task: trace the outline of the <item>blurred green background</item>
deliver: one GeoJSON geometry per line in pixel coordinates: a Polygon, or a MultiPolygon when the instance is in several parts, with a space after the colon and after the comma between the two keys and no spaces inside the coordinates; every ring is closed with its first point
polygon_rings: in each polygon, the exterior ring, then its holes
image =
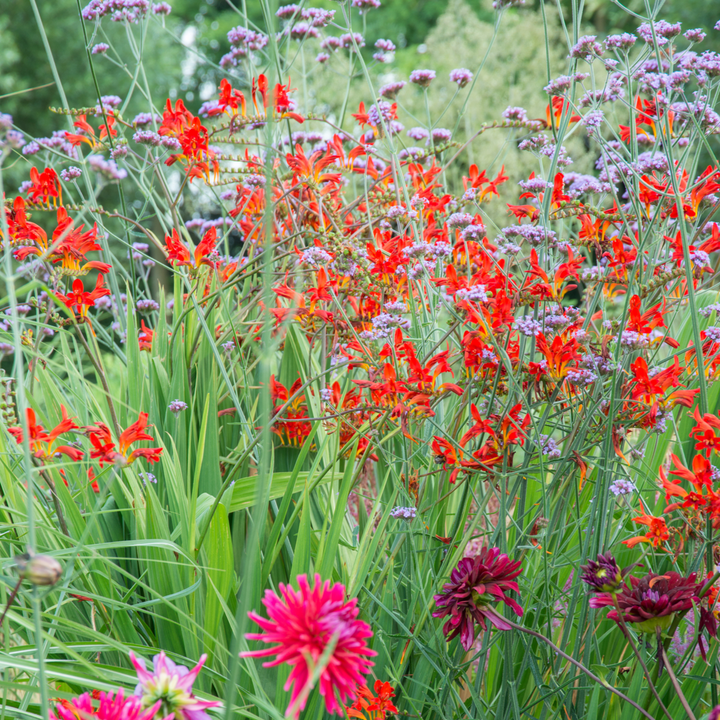
{"type": "MultiPolygon", "coordinates": [[[[166,34],[154,32],[145,41],[146,64],[153,69],[148,77],[154,97],[171,96],[184,97],[190,109],[200,106],[203,85],[209,83],[216,87],[223,73],[196,53],[216,63],[228,49],[226,32],[241,22],[244,11],[252,24],[265,28],[261,3],[255,0],[237,3],[224,0],[173,0],[173,12],[166,20],[166,34]]],[[[0,3],[0,111],[10,113],[18,126],[31,135],[47,135],[47,107],[60,103],[30,0],[0,3]]],[[[381,37],[390,38],[398,47],[394,67],[409,70],[415,67],[432,66],[432,58],[422,57],[434,32],[447,20],[469,10],[485,28],[495,22],[490,0],[462,2],[451,0],[383,0],[383,6],[366,14],[366,54],[370,58],[374,41],[381,37]]],[[[82,29],[79,22],[79,4],[74,0],[36,0],[50,45],[71,106],[92,105],[95,101],[95,93],[88,66],[82,29]]],[[[707,0],[668,0],[657,15],[672,21],[682,20],[684,29],[701,26],[709,33],[702,49],[720,49],[720,34],[711,29],[720,18],[720,3],[707,0]]],[[[609,0],[591,0],[584,4],[582,32],[603,35],[611,32],[634,31],[638,21],[609,0]]],[[[98,58],[96,65],[101,93],[123,96],[131,82],[126,72],[106,58],[98,58]]],[[[124,58],[127,42],[124,27],[104,20],[102,30],[124,58]]],[[[531,17],[538,13],[540,3],[529,1],[525,8],[507,13],[531,17]]],[[[513,39],[517,49],[528,41],[521,22],[513,39]]],[[[462,66],[464,61],[473,71],[478,59],[459,57],[455,52],[456,66],[462,66]]],[[[85,23],[91,45],[104,39],[94,35],[95,23],[85,23]]],[[[644,0],[632,0],[627,7],[642,14],[644,10],[644,0]]],[[[571,17],[571,0],[564,0],[559,4],[566,19],[571,17]]],[[[333,0],[322,0],[305,5],[339,8],[333,0]]],[[[516,78],[528,68],[519,64],[512,69],[516,78]]],[[[353,9],[355,25],[359,31],[363,22],[353,9]]],[[[551,12],[557,8],[557,3],[545,3],[551,12]]],[[[147,110],[138,96],[138,110],[147,110]]]]}

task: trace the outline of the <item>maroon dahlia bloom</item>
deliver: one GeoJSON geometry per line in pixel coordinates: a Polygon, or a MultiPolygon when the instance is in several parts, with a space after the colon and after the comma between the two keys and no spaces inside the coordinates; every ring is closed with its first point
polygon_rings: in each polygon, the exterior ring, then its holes
{"type": "Polygon", "coordinates": [[[615,592],[622,587],[624,577],[631,568],[620,569],[614,557],[609,553],[605,555],[598,554],[597,561],[588,561],[587,565],[581,566],[582,573],[581,580],[586,583],[591,591],[598,593],[610,593],[615,592]]]}
{"type": "MultiPolygon", "coordinates": [[[[653,633],[658,629],[667,630],[676,612],[688,610],[695,604],[700,602],[698,595],[702,587],[694,572],[686,578],[675,572],[669,572],[662,575],[651,573],[641,578],[630,577],[631,588],[626,584],[614,594],[602,593],[590,599],[590,606],[595,608],[615,606],[615,598],[625,623],[634,623],[639,631],[653,633]]],[[[617,609],[612,609],[607,616],[620,624],[620,617],[617,609]]]]}
{"type": "Polygon", "coordinates": [[[520,562],[511,560],[497,548],[485,547],[477,556],[463,558],[452,572],[450,582],[444,585],[442,593],[434,596],[438,610],[433,613],[434,617],[449,617],[442,629],[448,641],[459,635],[463,647],[466,651],[471,648],[475,638],[475,623],[479,624],[483,630],[487,630],[485,619],[489,619],[494,626],[501,630],[507,630],[511,627],[489,604],[502,601],[514,610],[518,616],[523,616],[523,611],[519,604],[504,593],[509,590],[519,591],[517,583],[515,579],[522,571],[520,562]]]}

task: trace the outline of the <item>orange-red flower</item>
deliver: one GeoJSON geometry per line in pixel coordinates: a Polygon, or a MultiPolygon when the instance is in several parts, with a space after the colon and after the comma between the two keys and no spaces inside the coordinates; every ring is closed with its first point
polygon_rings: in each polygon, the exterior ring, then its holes
{"type": "Polygon", "coordinates": [[[138,333],[138,339],[139,349],[142,351],[151,351],[154,337],[154,330],[149,328],[145,325],[144,319],[142,319],[140,331],[138,333]]]}
{"type": "Polygon", "coordinates": [[[172,229],[172,235],[165,238],[168,261],[175,267],[182,266],[186,266],[192,269],[196,270],[205,265],[211,267],[215,267],[217,263],[208,257],[215,254],[217,235],[215,227],[211,227],[205,234],[200,242],[191,255],[189,248],[181,241],[176,230],[172,229]]]}
{"type": "Polygon", "coordinates": [[[560,302],[566,293],[576,288],[576,285],[562,285],[570,276],[579,279],[578,273],[585,259],[582,255],[575,257],[571,249],[568,250],[568,260],[557,267],[552,281],[544,269],[540,267],[539,260],[536,250],[532,248],[530,260],[531,267],[527,274],[527,280],[536,278],[541,281],[531,286],[530,292],[541,298],[551,298],[560,302]]]}
{"type": "Polygon", "coordinates": [[[96,223],[91,230],[83,231],[84,225],[75,228],[73,219],[69,217],[65,208],[59,208],[57,212],[57,226],[53,233],[51,246],[47,246],[47,238],[44,232],[36,238],[36,244],[17,248],[14,254],[18,260],[24,260],[30,255],[44,257],[54,264],[59,264],[62,269],[62,274],[76,277],[87,274],[91,269],[95,269],[102,273],[107,273],[111,268],[110,264],[99,261],[88,261],[86,255],[90,252],[103,250],[97,242],[98,229],[96,223]]]}
{"type": "MultiPolygon", "coordinates": [[[[84,453],[77,448],[69,445],[53,446],[59,435],[79,428],[68,415],[65,407],[61,405],[62,421],[47,433],[43,426],[36,421],[36,414],[32,408],[27,408],[26,413],[30,446],[34,456],[45,461],[52,460],[60,454],[64,454],[72,460],[77,461],[83,457],[84,453]]],[[[8,432],[12,434],[18,444],[23,442],[23,433],[21,425],[8,428],[8,432]]]]}
{"type": "Polygon", "coordinates": [[[324,152],[318,150],[312,153],[308,159],[302,148],[298,143],[295,149],[295,154],[286,154],[286,160],[293,173],[293,183],[297,184],[311,180],[318,186],[324,185],[319,194],[324,195],[338,188],[341,177],[340,172],[332,173],[324,172],[325,168],[334,164],[340,158],[328,150],[324,152]]]}
{"type": "Polygon", "coordinates": [[[83,142],[87,143],[93,150],[99,147],[108,136],[113,138],[117,136],[117,131],[114,126],[116,120],[113,112],[109,110],[106,114],[107,118],[107,125],[102,123],[99,127],[99,138],[95,133],[94,129],[90,126],[86,119],[86,114],[79,115],[73,124],[82,132],[76,134],[66,133],[66,138],[68,142],[74,146],[78,146],[83,142]]]}
{"type": "Polygon", "coordinates": [[[669,539],[670,535],[668,528],[664,519],[657,517],[648,514],[643,505],[642,500],[640,500],[642,515],[633,518],[633,522],[648,527],[648,532],[644,535],[631,538],[622,542],[631,548],[640,543],[651,543],[654,548],[658,548],[669,539]]]}
{"type": "MultiPolygon", "coordinates": [[[[39,226],[29,221],[27,217],[26,208],[26,202],[21,196],[17,196],[11,205],[5,205],[4,209],[8,231],[9,241],[10,245],[18,245],[28,243],[44,243],[47,247],[47,237],[45,231],[39,226]]],[[[0,240],[4,241],[3,228],[2,223],[0,223],[0,240]]],[[[4,244],[0,241],[0,249],[4,244]]]]}
{"type": "Polygon", "coordinates": [[[238,114],[238,108],[244,118],[246,114],[246,102],[245,97],[241,91],[233,88],[230,82],[226,79],[222,79],[219,87],[220,91],[217,107],[211,109],[207,114],[213,116],[225,113],[232,115],[238,114]]]}
{"type": "Polygon", "coordinates": [[[216,178],[219,172],[219,165],[214,152],[209,146],[209,137],[208,130],[201,123],[199,118],[195,116],[186,109],[182,100],[178,99],[173,110],[171,102],[168,98],[166,108],[163,114],[163,121],[158,130],[160,135],[176,138],[181,146],[181,152],[172,154],[164,163],[169,166],[178,161],[183,164],[191,182],[193,178],[205,178],[209,180],[211,169],[216,178]]]}
{"type": "Polygon", "coordinates": [[[28,191],[29,199],[33,202],[48,203],[51,197],[55,206],[62,203],[62,191],[59,177],[53,168],[46,168],[40,174],[34,166],[30,170],[30,179],[32,184],[28,191]]]}
{"type": "Polygon", "coordinates": [[[399,712],[391,700],[396,695],[391,684],[378,679],[374,682],[373,692],[364,684],[357,689],[357,700],[350,706],[345,708],[348,716],[360,720],[382,720],[389,713],[395,714],[399,712]]]}
{"type": "Polygon", "coordinates": [[[569,116],[569,123],[574,123],[580,121],[580,116],[572,113],[570,106],[570,102],[559,96],[554,96],[546,109],[546,126],[558,128],[560,124],[563,113],[569,116]]]}
{"type": "Polygon", "coordinates": [[[679,376],[685,368],[681,368],[677,357],[674,358],[674,364],[650,377],[647,361],[642,357],[638,357],[630,366],[633,376],[629,382],[631,400],[641,400],[648,406],[656,411],[659,405],[671,407],[678,404],[687,407],[692,406],[695,397],[699,390],[676,390],[665,397],[665,393],[669,388],[680,386],[679,376]]]}
{"type": "Polygon", "coordinates": [[[270,379],[271,399],[273,403],[273,415],[274,421],[271,429],[281,440],[282,444],[294,447],[301,447],[312,430],[312,424],[304,419],[308,417],[306,398],[303,392],[292,399],[282,415],[278,416],[281,409],[291,397],[295,395],[302,386],[302,381],[299,377],[288,389],[276,380],[273,374],[270,379]]]}
{"type": "Polygon", "coordinates": [[[720,431],[720,419],[715,415],[708,413],[701,415],[697,406],[693,414],[696,424],[691,430],[689,435],[696,440],[695,450],[699,452],[705,452],[708,459],[713,451],[720,452],[720,435],[716,435],[716,431],[720,431]]]}
{"type": "Polygon", "coordinates": [[[83,281],[78,278],[73,281],[72,290],[67,295],[57,292],[56,294],[59,300],[72,310],[74,317],[76,310],[79,314],[83,321],[87,316],[88,308],[95,306],[95,301],[102,297],[110,295],[110,289],[103,287],[103,275],[98,273],[95,289],[89,292],[85,291],[83,281]]]}
{"type": "Polygon", "coordinates": [[[120,434],[117,445],[113,442],[109,428],[103,423],[99,423],[95,426],[84,427],[93,447],[89,456],[99,460],[100,468],[105,464],[118,463],[122,465],[130,464],[140,457],[145,458],[150,464],[159,461],[163,448],[136,448],[131,451],[130,446],[136,442],[153,441],[153,437],[146,433],[148,413],[139,413],[139,419],[120,434]]]}

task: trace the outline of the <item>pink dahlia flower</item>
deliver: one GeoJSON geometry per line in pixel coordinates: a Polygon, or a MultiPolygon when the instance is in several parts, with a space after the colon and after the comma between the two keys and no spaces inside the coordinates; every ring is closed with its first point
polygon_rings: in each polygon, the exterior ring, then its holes
{"type": "Polygon", "coordinates": [[[314,586],[310,587],[306,574],[297,577],[299,590],[280,584],[281,597],[267,589],[263,601],[270,619],[266,619],[252,612],[247,615],[266,632],[247,634],[248,639],[278,644],[265,649],[241,653],[242,657],[262,657],[276,655],[275,660],[265,663],[266,667],[287,663],[293,667],[284,690],[292,689],[291,701],[287,711],[294,710],[295,718],[305,706],[312,684],[314,668],[328,648],[332,648],[328,659],[319,676],[320,691],[328,712],[342,714],[342,705],[356,698],[358,686],[364,685],[365,677],[373,664],[368,658],[377,654],[367,646],[366,639],[373,635],[369,625],[357,618],[359,611],[356,598],[345,602],[345,586],[322,581],[319,575],[315,576],[314,586]]]}
{"type": "Polygon", "coordinates": [[[146,670],[145,662],[130,652],[130,659],[136,670],[139,682],[135,690],[135,696],[139,697],[143,708],[154,707],[159,708],[161,718],[173,714],[176,720],[211,720],[205,710],[222,705],[217,701],[200,700],[192,694],[192,686],[207,658],[205,654],[201,656],[196,666],[191,670],[184,666],[177,665],[162,652],[153,658],[153,672],[146,670]]]}
{"type": "MultiPolygon", "coordinates": [[[[144,709],[141,699],[134,695],[124,697],[123,689],[118,689],[115,695],[111,693],[100,692],[98,708],[94,708],[90,693],[85,693],[70,701],[64,700],[56,705],[56,713],[51,710],[49,714],[51,720],[77,720],[81,717],[85,720],[152,720],[160,708],[161,702],[156,703],[150,707],[144,709]]],[[[164,720],[171,720],[172,716],[170,716],[164,720]]]]}

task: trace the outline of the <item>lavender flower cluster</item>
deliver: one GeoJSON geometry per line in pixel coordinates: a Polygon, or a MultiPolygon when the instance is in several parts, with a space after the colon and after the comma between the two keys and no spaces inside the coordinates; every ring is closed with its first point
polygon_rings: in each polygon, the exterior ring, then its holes
{"type": "Polygon", "coordinates": [[[79,158],[76,148],[67,141],[66,135],[66,131],[54,131],[50,137],[36,138],[35,140],[28,143],[22,148],[22,153],[27,156],[34,155],[44,149],[52,149],[58,151],[70,158],[76,160],[79,158]]]}
{"type": "Polygon", "coordinates": [[[220,59],[220,66],[224,69],[237,66],[240,61],[245,58],[252,52],[259,52],[265,48],[269,40],[268,36],[263,33],[240,26],[231,29],[227,34],[228,40],[231,46],[231,50],[220,59]]]}
{"type": "Polygon", "coordinates": [[[14,150],[19,150],[25,143],[24,135],[20,132],[12,128],[13,120],[11,115],[0,112],[0,153],[5,147],[14,150]]]}
{"type": "Polygon", "coordinates": [[[401,519],[405,520],[409,522],[415,519],[417,514],[417,511],[415,507],[407,507],[397,506],[390,511],[390,516],[396,519],[401,519]]]}
{"type": "Polygon", "coordinates": [[[81,11],[83,19],[90,21],[99,21],[104,17],[109,16],[111,21],[118,22],[139,23],[147,14],[150,9],[150,4],[149,0],[91,0],[81,11]]]}

